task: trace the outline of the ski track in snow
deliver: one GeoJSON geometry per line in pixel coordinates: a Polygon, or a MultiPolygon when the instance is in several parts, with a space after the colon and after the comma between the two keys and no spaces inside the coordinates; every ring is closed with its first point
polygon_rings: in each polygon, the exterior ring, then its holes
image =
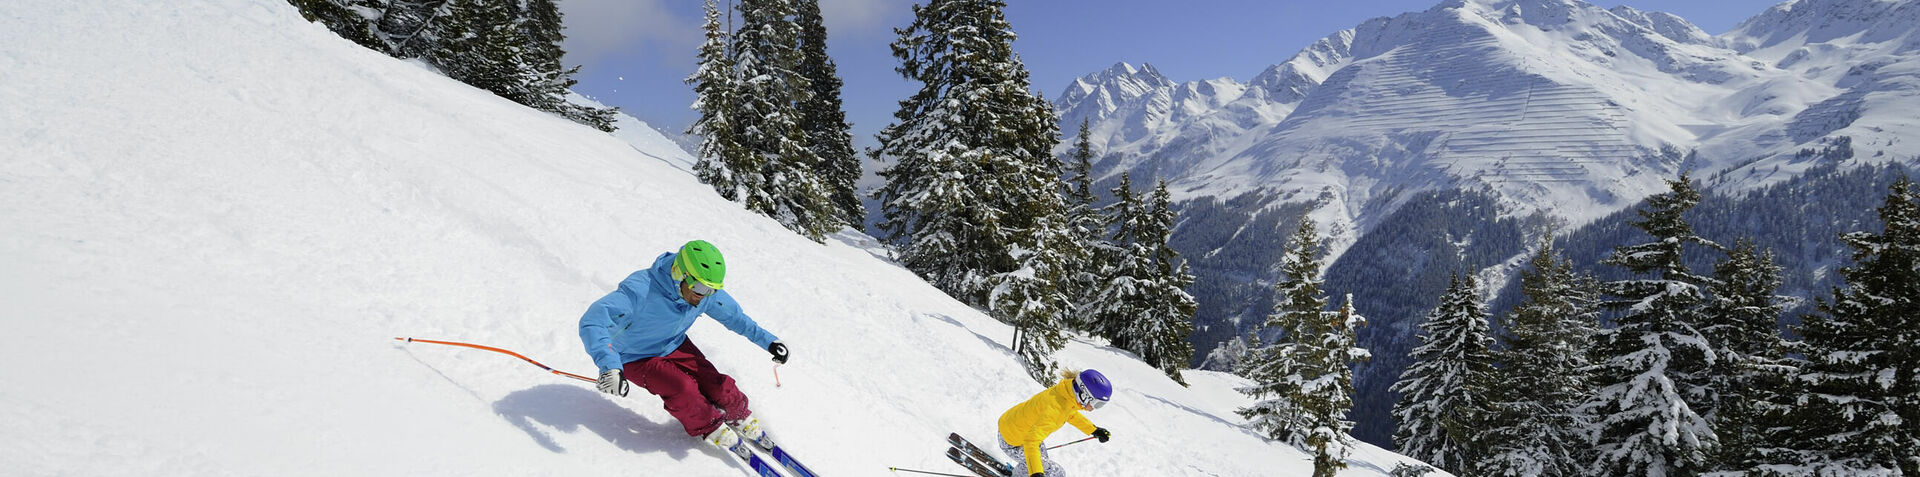
{"type": "MultiPolygon", "coordinates": [[[[766,353],[707,319],[689,334],[739,385],[787,448],[824,476],[879,476],[890,466],[957,472],[941,454],[949,430],[991,443],[998,413],[1038,391],[1005,348],[1013,330],[943,295],[876,254],[872,240],[850,232],[818,245],[725,201],[684,172],[689,156],[636,120],[618,137],[528,109],[339,39],[279,0],[94,1],[15,0],[0,11],[0,200],[0,318],[0,461],[15,475],[741,475],[740,464],[690,438],[642,389],[621,400],[507,356],[464,348],[395,342],[395,337],[464,341],[510,349],[565,372],[594,372],[575,334],[579,313],[628,274],[692,237],[716,242],[735,266],[728,288],[759,323],[793,346],[777,389],[766,353]]],[[[1240,377],[1192,371],[1185,389],[1123,352],[1075,341],[1057,356],[1068,367],[1101,369],[1120,387],[1116,402],[1089,417],[1115,433],[1111,444],[1082,444],[1053,452],[1076,475],[1296,475],[1310,472],[1307,455],[1239,428],[1240,377]]],[[[1362,444],[1344,475],[1380,475],[1406,458],[1362,444]]]]}

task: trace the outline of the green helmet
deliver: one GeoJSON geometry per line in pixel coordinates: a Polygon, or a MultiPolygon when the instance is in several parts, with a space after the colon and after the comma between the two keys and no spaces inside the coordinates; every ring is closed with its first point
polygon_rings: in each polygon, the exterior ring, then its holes
{"type": "Polygon", "coordinates": [[[683,282],[689,277],[715,290],[722,289],[726,271],[721,252],[709,242],[702,240],[693,240],[685,244],[679,249],[672,268],[672,278],[683,282]]]}

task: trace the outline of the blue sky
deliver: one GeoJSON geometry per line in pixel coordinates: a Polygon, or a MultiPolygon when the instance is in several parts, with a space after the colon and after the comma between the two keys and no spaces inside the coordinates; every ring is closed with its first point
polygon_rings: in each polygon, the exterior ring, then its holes
{"type": "MultiPolygon", "coordinates": [[[[1005,15],[1020,38],[1013,44],[1033,76],[1034,87],[1050,101],[1073,79],[1123,61],[1137,65],[1148,62],[1175,82],[1224,77],[1246,81],[1270,64],[1280,63],[1318,39],[1371,18],[1425,10],[1441,3],[1437,0],[1350,0],[1338,2],[1282,0],[1202,0],[1194,3],[1159,0],[1010,0],[1005,15]]],[[[681,132],[694,117],[687,107],[694,97],[682,80],[693,70],[695,49],[700,39],[701,0],[561,0],[568,27],[568,63],[582,65],[576,90],[622,109],[670,133],[681,132]]],[[[873,145],[873,135],[891,121],[898,102],[918,87],[892,71],[897,64],[887,45],[895,38],[892,29],[911,22],[910,0],[820,0],[829,30],[829,53],[835,59],[845,86],[843,97],[857,148],[873,145]]],[[[1603,0],[1591,3],[1608,8],[1624,4],[1642,10],[1679,14],[1711,34],[1720,34],[1780,1],[1776,0],[1603,0]]]]}

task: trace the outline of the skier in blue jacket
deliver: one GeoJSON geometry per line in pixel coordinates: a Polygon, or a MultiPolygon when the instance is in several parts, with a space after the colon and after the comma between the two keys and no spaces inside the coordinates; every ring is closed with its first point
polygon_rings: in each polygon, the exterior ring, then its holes
{"type": "Polygon", "coordinates": [[[724,448],[731,448],[742,439],[766,442],[758,419],[751,416],[746,396],[739,391],[732,378],[719,372],[685,334],[702,313],[770,352],[777,363],[786,363],[788,348],[774,335],[759,327],[722,288],[726,266],[718,249],[704,240],[695,240],[657,258],[651,268],[636,271],[620,283],[619,288],[593,303],[579,321],[579,332],[586,349],[600,369],[598,389],[611,395],[626,396],[629,381],[662,398],[665,409],[681,423],[687,433],[724,448]]]}

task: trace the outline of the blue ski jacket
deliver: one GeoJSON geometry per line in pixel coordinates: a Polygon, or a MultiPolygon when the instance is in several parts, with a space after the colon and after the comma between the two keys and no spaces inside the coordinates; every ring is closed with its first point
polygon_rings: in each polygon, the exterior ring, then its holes
{"type": "Polygon", "coordinates": [[[592,304],[579,321],[579,334],[587,351],[602,372],[621,368],[625,363],[672,353],[687,339],[686,332],[700,315],[704,313],[764,349],[779,338],[760,327],[745,314],[726,291],[720,290],[702,300],[698,306],[691,305],[680,296],[677,283],[670,278],[670,267],[677,253],[667,252],[658,257],[651,268],[636,271],[620,283],[617,289],[592,304]]]}

